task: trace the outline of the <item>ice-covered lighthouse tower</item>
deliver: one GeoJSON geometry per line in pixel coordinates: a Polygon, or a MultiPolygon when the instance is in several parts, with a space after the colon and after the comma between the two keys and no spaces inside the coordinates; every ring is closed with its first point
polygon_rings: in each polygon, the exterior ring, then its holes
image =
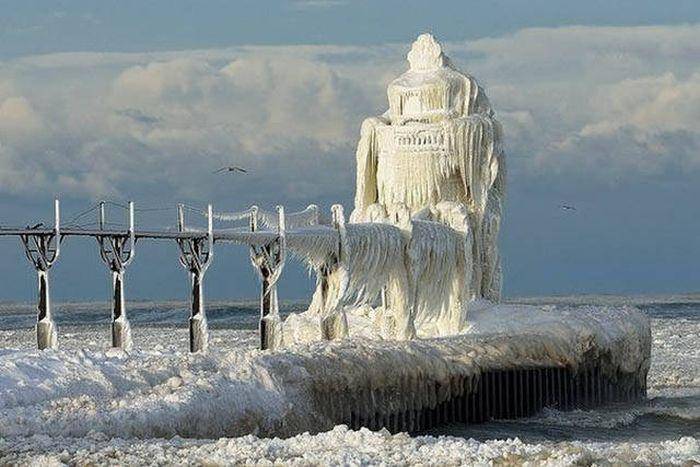
{"type": "Polygon", "coordinates": [[[334,206],[332,225],[339,233],[330,249],[314,248],[302,255],[316,273],[317,285],[309,309],[298,316],[290,316],[277,334],[284,343],[317,339],[337,339],[349,336],[378,336],[389,339],[409,340],[418,337],[446,336],[462,333],[468,328],[468,312],[475,298],[499,302],[501,290],[501,270],[497,244],[505,182],[501,130],[485,94],[472,77],[455,69],[431,34],[422,34],[414,43],[408,55],[410,69],[389,84],[388,88],[389,108],[382,116],[369,118],[363,122],[357,152],[357,180],[354,210],[346,224],[341,205],[334,206]]]}
{"type": "Polygon", "coordinates": [[[407,57],[411,68],[388,85],[389,109],[381,116],[368,118],[363,122],[357,152],[357,173],[355,207],[351,222],[371,222],[375,221],[400,223],[407,218],[428,218],[440,221],[460,230],[464,229],[458,214],[465,211],[472,242],[471,292],[474,297],[499,301],[501,288],[501,270],[497,242],[505,185],[505,162],[501,142],[502,130],[483,90],[472,77],[456,69],[432,35],[423,33],[416,39],[407,57]]]}

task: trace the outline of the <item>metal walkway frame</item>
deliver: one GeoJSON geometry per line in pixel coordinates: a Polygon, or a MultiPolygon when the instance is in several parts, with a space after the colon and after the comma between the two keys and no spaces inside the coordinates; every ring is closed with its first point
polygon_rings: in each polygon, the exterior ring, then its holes
{"type": "MultiPolygon", "coordinates": [[[[128,350],[132,347],[131,336],[124,295],[124,277],[126,269],[134,260],[136,244],[141,240],[172,240],[179,246],[179,261],[190,275],[191,291],[191,304],[189,322],[191,352],[207,351],[208,333],[204,304],[203,283],[205,274],[213,259],[214,247],[218,242],[250,247],[251,262],[261,282],[260,305],[260,348],[264,350],[272,347],[273,329],[269,320],[278,319],[277,284],[287,258],[287,248],[303,247],[310,236],[328,238],[327,245],[337,245],[340,240],[340,232],[332,226],[320,225],[316,214],[316,224],[288,230],[286,226],[284,207],[278,206],[274,229],[261,229],[259,225],[259,209],[253,206],[245,215],[249,219],[248,226],[229,229],[213,229],[214,216],[211,204],[206,211],[207,229],[193,229],[186,226],[183,205],[177,205],[177,230],[140,230],[136,228],[133,201],[128,204],[128,226],[123,229],[106,228],[105,202],[99,202],[97,229],[61,228],[60,201],[54,200],[54,227],[0,228],[0,237],[19,237],[29,260],[36,270],[38,278],[38,291],[36,332],[38,349],[43,350],[58,347],[57,328],[51,312],[49,271],[59,258],[61,244],[67,237],[93,237],[98,244],[101,258],[111,274],[113,288],[111,326],[113,347],[128,350]]],[[[312,206],[314,213],[318,211],[317,206],[312,206]]],[[[314,248],[324,248],[319,244],[314,248]]]]}

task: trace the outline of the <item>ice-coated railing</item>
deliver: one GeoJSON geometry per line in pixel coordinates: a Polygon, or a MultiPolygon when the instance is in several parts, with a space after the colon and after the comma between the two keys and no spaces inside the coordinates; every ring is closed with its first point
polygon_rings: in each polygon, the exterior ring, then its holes
{"type": "Polygon", "coordinates": [[[275,212],[262,211],[255,206],[238,213],[215,213],[210,204],[205,211],[182,204],[177,205],[177,229],[141,230],[136,228],[134,202],[122,207],[128,210],[128,225],[124,228],[110,228],[105,215],[105,200],[79,215],[81,216],[97,210],[98,220],[95,228],[83,228],[79,226],[63,227],[61,223],[60,204],[57,199],[54,203],[54,227],[44,227],[42,223],[32,227],[0,227],[0,237],[19,236],[26,255],[37,271],[38,279],[37,323],[36,328],[37,346],[40,350],[58,347],[57,330],[50,306],[49,271],[59,257],[61,244],[67,237],[91,237],[96,239],[100,252],[100,256],[112,275],[112,346],[127,350],[132,347],[131,329],[127,316],[124,294],[125,270],[135,258],[135,245],[140,239],[173,240],[178,244],[180,262],[190,275],[191,289],[191,307],[189,320],[190,352],[206,351],[208,340],[208,333],[203,291],[204,276],[214,257],[214,247],[218,242],[249,246],[252,264],[261,280],[260,309],[260,340],[262,349],[270,348],[271,331],[267,323],[271,315],[277,315],[278,310],[276,285],[281,275],[287,256],[287,250],[302,258],[331,255],[339,250],[340,234],[335,226],[324,224],[318,206],[312,205],[301,212],[286,214],[282,206],[278,206],[275,212]],[[192,228],[186,225],[185,210],[204,215],[207,220],[207,229],[192,228]],[[214,219],[224,221],[248,220],[248,226],[214,230],[214,219]]]}

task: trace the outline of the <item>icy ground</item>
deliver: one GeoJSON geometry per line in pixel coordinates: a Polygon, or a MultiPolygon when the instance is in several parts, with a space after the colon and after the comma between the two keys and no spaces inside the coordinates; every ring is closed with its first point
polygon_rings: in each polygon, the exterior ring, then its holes
{"type": "MultiPolygon", "coordinates": [[[[391,435],[386,432],[352,431],[342,426],[318,435],[301,434],[285,440],[259,438],[254,436],[226,437],[228,416],[249,406],[277,413],[288,410],[284,389],[247,363],[257,340],[255,331],[226,329],[213,330],[211,355],[204,357],[185,355],[187,332],[186,328],[134,326],[137,352],[126,360],[119,352],[104,352],[109,330],[102,325],[60,327],[61,351],[41,356],[41,365],[32,350],[0,350],[0,463],[43,464],[178,464],[283,463],[304,465],[333,464],[457,464],[520,463],[583,464],[614,462],[650,464],[700,462],[700,310],[665,312],[663,304],[658,312],[652,312],[653,352],[649,379],[651,404],[566,413],[551,410],[531,419],[514,422],[495,422],[473,427],[445,427],[426,436],[391,435]],[[171,432],[193,423],[191,438],[172,437],[171,432]]],[[[31,329],[0,330],[0,348],[31,349],[34,337],[31,329]]]]}
{"type": "Polygon", "coordinates": [[[678,464],[698,459],[698,439],[689,437],[658,443],[587,443],[581,442],[528,444],[516,439],[480,441],[453,437],[411,436],[404,433],[392,435],[385,431],[374,432],[364,429],[353,431],[344,426],[338,426],[331,431],[315,435],[303,434],[285,440],[275,439],[261,439],[251,435],[237,438],[222,438],[218,440],[187,440],[183,438],[138,440],[109,439],[96,435],[81,439],[50,438],[42,436],[21,439],[7,446],[16,452],[6,457],[3,461],[49,465],[74,464],[82,465],[153,464],[175,464],[214,465],[238,463],[258,464],[314,465],[482,465],[491,463],[516,465],[525,463],[558,465],[604,463],[678,464]]]}

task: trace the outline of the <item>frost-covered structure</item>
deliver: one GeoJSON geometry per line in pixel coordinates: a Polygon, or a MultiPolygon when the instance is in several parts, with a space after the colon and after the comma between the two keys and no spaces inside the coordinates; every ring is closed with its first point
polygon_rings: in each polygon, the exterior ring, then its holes
{"type": "Polygon", "coordinates": [[[407,214],[421,218],[427,217],[465,233],[473,240],[471,258],[471,294],[498,302],[500,297],[501,275],[497,244],[505,184],[505,162],[501,143],[502,131],[485,94],[474,78],[457,70],[443,53],[441,47],[430,34],[422,34],[414,43],[408,55],[410,69],[392,82],[388,88],[389,110],[381,116],[366,119],[362,124],[361,139],[357,149],[357,182],[354,211],[351,217],[353,221],[362,222],[388,219],[395,222],[407,214]]]}
{"type": "MultiPolygon", "coordinates": [[[[182,204],[178,208],[178,232],[135,231],[131,204],[129,231],[95,230],[103,258],[114,274],[113,350],[106,352],[53,351],[42,355],[20,350],[0,350],[0,439],[26,437],[32,444],[53,437],[101,437],[238,436],[249,433],[283,437],[302,432],[328,430],[340,423],[353,427],[419,432],[444,422],[470,423],[530,416],[546,406],[564,410],[645,399],[652,341],[649,319],[633,307],[500,304],[500,270],[497,242],[504,189],[504,166],[500,128],[481,89],[472,78],[456,70],[430,35],[420,36],[409,53],[410,70],[389,85],[389,111],[364,122],[357,152],[357,190],[355,208],[347,224],[342,206],[334,205],[327,220],[314,205],[298,213],[266,212],[255,207],[240,213],[214,214],[209,205],[206,231],[186,227],[182,204]],[[178,240],[181,261],[191,277],[190,350],[197,355],[186,357],[150,344],[128,351],[131,336],[124,316],[122,277],[137,238],[168,238],[178,240]],[[201,283],[212,257],[215,241],[247,246],[261,283],[260,348],[288,348],[274,352],[207,349],[208,337],[201,283]],[[316,275],[316,289],[308,310],[281,321],[276,285],[291,254],[304,261],[316,275]],[[250,223],[245,226],[214,230],[212,220],[250,223]]],[[[90,234],[89,230],[59,230],[58,203],[54,229],[8,231],[22,236],[26,251],[40,275],[39,332],[39,348],[55,347],[55,329],[48,304],[48,269],[59,253],[59,236],[90,234]]],[[[212,341],[231,345],[231,335],[212,341]]]]}
{"type": "Polygon", "coordinates": [[[354,209],[347,225],[340,206],[334,207],[334,224],[340,232],[340,245],[332,255],[312,255],[305,258],[316,273],[318,282],[311,306],[304,316],[291,318],[286,325],[286,341],[344,337],[369,327],[369,334],[387,338],[410,339],[418,335],[430,336],[456,334],[466,328],[469,303],[478,298],[498,303],[501,291],[501,268],[497,245],[505,183],[502,132],[484,92],[472,77],[457,70],[431,35],[423,33],[414,43],[408,55],[409,69],[388,86],[389,109],[382,116],[369,118],[363,122],[357,152],[357,183],[354,209]]]}

